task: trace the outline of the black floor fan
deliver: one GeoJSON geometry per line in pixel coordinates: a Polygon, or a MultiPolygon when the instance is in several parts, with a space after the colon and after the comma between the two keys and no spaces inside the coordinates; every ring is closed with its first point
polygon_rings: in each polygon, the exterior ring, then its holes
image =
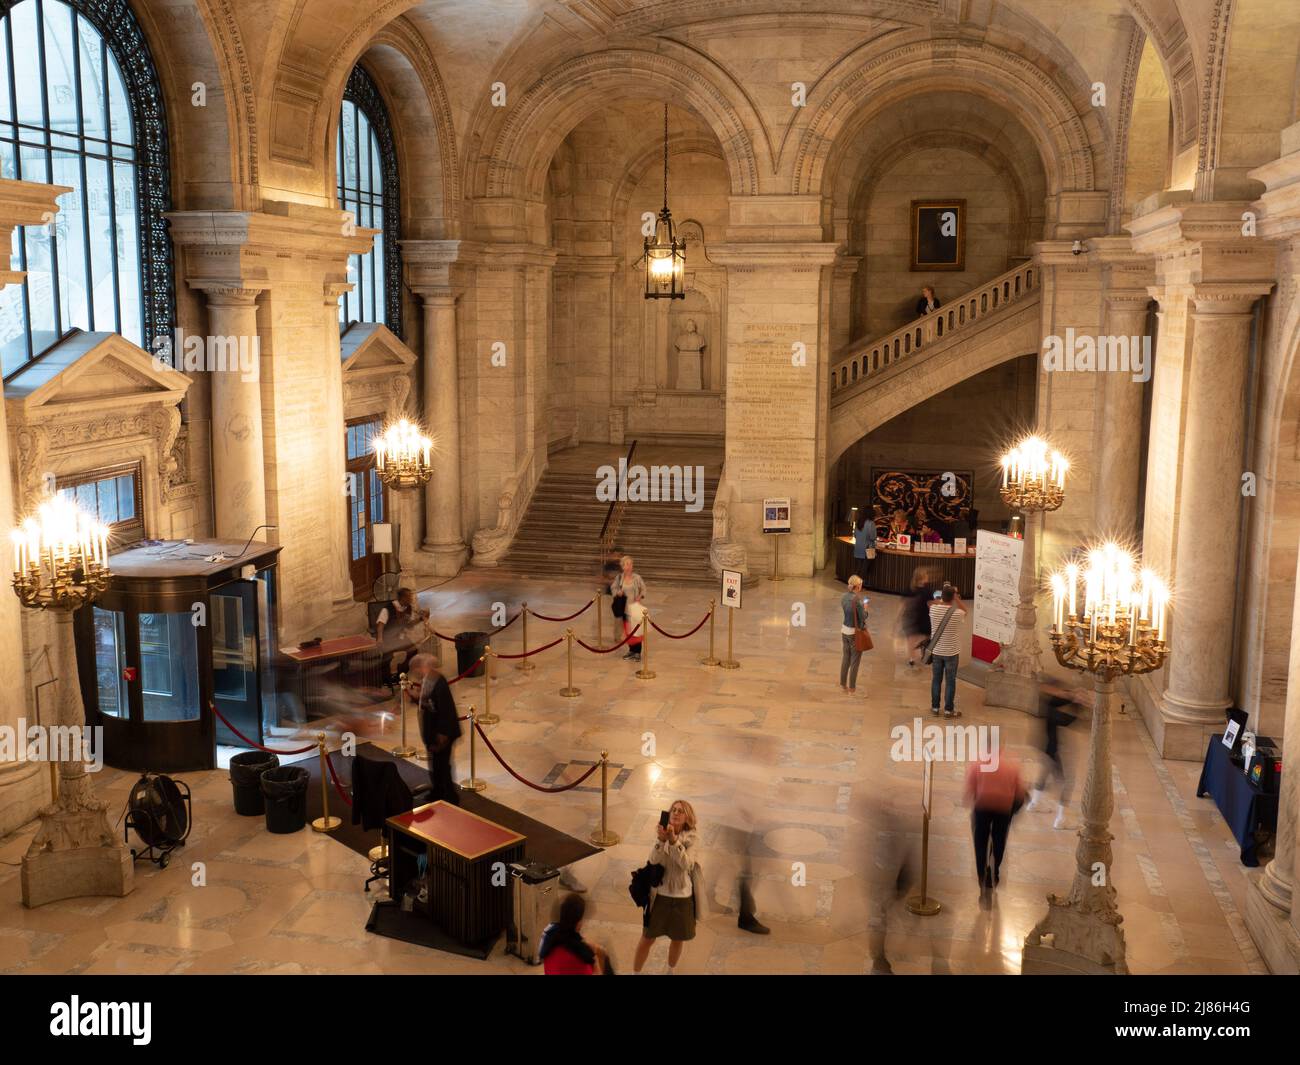
{"type": "Polygon", "coordinates": [[[142,850],[130,849],[134,860],[144,857],[162,868],[167,866],[172,851],[184,844],[191,828],[191,795],[188,785],[164,775],[146,772],[137,780],[130,792],[124,828],[124,839],[129,843],[129,831],[133,829],[146,848],[142,850]]]}

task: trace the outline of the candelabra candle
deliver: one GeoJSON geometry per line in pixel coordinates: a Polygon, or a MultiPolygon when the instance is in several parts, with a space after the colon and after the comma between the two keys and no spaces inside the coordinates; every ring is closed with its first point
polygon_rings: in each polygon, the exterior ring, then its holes
{"type": "Polygon", "coordinates": [[[398,489],[411,488],[426,484],[432,475],[432,441],[420,431],[418,426],[405,418],[386,428],[375,441],[376,471],[380,479],[386,486],[398,489]]]}
{"type": "Polygon", "coordinates": [[[24,605],[40,608],[74,609],[97,598],[107,586],[108,530],[67,500],[54,497],[41,504],[35,516],[27,519],[10,534],[15,551],[14,590],[24,605]]]}

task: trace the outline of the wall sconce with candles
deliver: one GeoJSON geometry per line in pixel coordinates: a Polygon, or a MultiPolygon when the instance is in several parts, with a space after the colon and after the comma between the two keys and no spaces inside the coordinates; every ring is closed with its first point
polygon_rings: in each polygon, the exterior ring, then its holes
{"type": "Polygon", "coordinates": [[[432,442],[416,424],[405,418],[387,426],[374,442],[377,475],[385,486],[399,490],[421,487],[432,478],[432,442]]]}

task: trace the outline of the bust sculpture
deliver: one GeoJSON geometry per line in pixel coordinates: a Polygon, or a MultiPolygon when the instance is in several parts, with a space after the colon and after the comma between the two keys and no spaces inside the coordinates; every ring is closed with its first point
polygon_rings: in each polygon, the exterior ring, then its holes
{"type": "Polygon", "coordinates": [[[677,336],[674,343],[677,354],[677,372],[675,386],[677,390],[690,390],[697,391],[703,389],[702,364],[703,352],[706,346],[706,340],[698,330],[697,323],[694,319],[687,319],[686,331],[677,336]]]}

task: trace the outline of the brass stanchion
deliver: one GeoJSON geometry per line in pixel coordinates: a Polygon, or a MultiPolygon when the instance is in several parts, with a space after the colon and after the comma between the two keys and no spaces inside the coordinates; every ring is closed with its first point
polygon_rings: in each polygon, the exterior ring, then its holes
{"type": "Polygon", "coordinates": [[[781,540],[781,534],[773,534],[774,546],[774,554],[773,573],[768,577],[769,581],[778,582],[784,579],[780,572],[779,563],[779,547],[781,540]]]}
{"type": "Polygon", "coordinates": [[[58,802],[59,792],[58,763],[52,759],[49,763],[50,770],[51,803],[58,802]]]}
{"type": "Polygon", "coordinates": [[[740,665],[734,658],[733,646],[734,624],[735,609],[727,609],[728,621],[728,645],[727,658],[718,663],[721,669],[738,669],[740,665]]]}
{"type": "Polygon", "coordinates": [[[568,684],[558,692],[561,696],[570,698],[580,696],[581,690],[573,685],[573,649],[574,633],[572,627],[566,629],[565,636],[567,643],[567,666],[568,684]]]}
{"type": "Polygon", "coordinates": [[[342,823],[341,818],[331,815],[329,810],[328,781],[329,769],[327,765],[326,733],[320,732],[317,736],[319,748],[322,797],[322,816],[312,821],[311,826],[314,831],[321,832],[329,832],[334,830],[342,823]]]}
{"type": "Polygon", "coordinates": [[[401,737],[400,746],[393,750],[394,757],[403,758],[408,758],[416,753],[415,748],[408,745],[407,739],[406,688],[407,674],[403,672],[399,676],[399,702],[401,722],[401,737]]]}
{"type": "Polygon", "coordinates": [[[656,673],[649,669],[648,651],[649,645],[650,615],[649,611],[643,609],[642,622],[642,651],[641,655],[642,667],[634,674],[639,680],[649,680],[656,678],[656,673]]]}
{"type": "Polygon", "coordinates": [[[928,896],[928,846],[930,811],[931,762],[927,759],[924,764],[922,806],[923,822],[920,885],[920,894],[908,899],[906,905],[909,912],[922,916],[933,916],[940,912],[941,904],[928,896]]]}
{"type": "Polygon", "coordinates": [[[700,659],[700,664],[708,666],[715,666],[720,664],[720,660],[715,656],[714,633],[714,618],[716,607],[716,600],[710,599],[709,624],[709,649],[708,654],[700,659]]]}
{"type": "Polygon", "coordinates": [[[500,720],[499,716],[492,712],[491,707],[492,662],[495,657],[489,644],[484,650],[485,680],[485,710],[478,720],[484,726],[497,724],[500,720]]]}
{"type": "Polygon", "coordinates": [[[603,643],[603,592],[598,590],[594,598],[596,617],[596,647],[601,647],[603,643]]]}
{"type": "Polygon", "coordinates": [[[620,841],[620,835],[609,831],[607,825],[608,771],[608,750],[601,750],[601,815],[600,828],[591,834],[589,838],[591,843],[602,848],[617,845],[620,841]]]}
{"type": "Polygon", "coordinates": [[[470,774],[469,778],[460,782],[459,786],[462,790],[471,791],[484,791],[487,786],[486,782],[476,777],[476,731],[475,726],[477,718],[474,707],[471,705],[468,709],[470,744],[470,774]]]}
{"type": "MultiPolygon", "coordinates": [[[[528,653],[527,620],[529,612],[527,602],[522,603],[522,652],[526,657],[528,653]]],[[[525,657],[516,664],[517,669],[523,671],[530,671],[536,668],[534,663],[532,663],[530,658],[525,657]]]]}

